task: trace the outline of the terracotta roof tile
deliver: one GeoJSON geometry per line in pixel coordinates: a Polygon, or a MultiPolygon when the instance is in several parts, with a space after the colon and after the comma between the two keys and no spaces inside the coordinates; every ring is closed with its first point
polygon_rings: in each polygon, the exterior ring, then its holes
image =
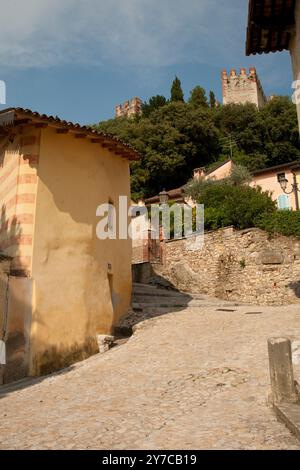
{"type": "Polygon", "coordinates": [[[14,126],[22,123],[40,125],[45,124],[60,129],[64,129],[67,131],[75,131],[79,134],[86,134],[91,138],[97,139],[98,138],[103,138],[101,140],[115,148],[116,152],[120,151],[124,156],[130,160],[135,160],[139,159],[139,154],[134,148],[117,137],[95,129],[90,126],[81,125],[78,123],[74,123],[69,121],[63,120],[56,116],[50,116],[33,111],[29,109],[19,108],[8,108],[0,111],[0,127],[14,126]]]}
{"type": "Polygon", "coordinates": [[[249,0],[249,9],[247,33],[246,54],[259,54],[280,51],[289,49],[289,43],[295,24],[295,0],[249,0]]]}

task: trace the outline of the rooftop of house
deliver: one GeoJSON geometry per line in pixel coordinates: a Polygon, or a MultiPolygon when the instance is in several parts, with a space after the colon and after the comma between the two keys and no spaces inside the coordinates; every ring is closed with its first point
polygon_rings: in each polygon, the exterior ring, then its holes
{"type": "Polygon", "coordinates": [[[295,29],[295,8],[296,0],[249,0],[249,9],[247,33],[246,50],[246,55],[259,54],[280,51],[288,49],[291,36],[295,29]]]}
{"type": "MultiPolygon", "coordinates": [[[[171,201],[182,201],[183,199],[184,186],[179,188],[174,189],[167,191],[166,191],[171,201]]],[[[157,195],[150,198],[145,199],[145,203],[146,205],[151,204],[159,203],[160,199],[160,197],[161,196],[157,195]]]]}
{"type": "Polygon", "coordinates": [[[115,136],[96,130],[89,126],[83,126],[77,123],[74,123],[62,120],[56,116],[49,116],[32,111],[28,109],[18,108],[8,108],[0,111],[0,134],[6,134],[13,129],[26,125],[32,125],[36,127],[45,128],[50,127],[56,129],[57,134],[65,134],[69,133],[79,138],[88,138],[91,143],[100,144],[103,148],[107,148],[116,154],[128,159],[129,160],[139,160],[139,154],[133,147],[119,139],[115,136]]]}
{"type": "MultiPolygon", "coordinates": [[[[276,173],[288,169],[292,171],[300,168],[300,162],[298,159],[297,161],[289,162],[282,164],[266,168],[253,171],[251,173],[253,177],[258,176],[269,173],[276,173]]],[[[170,201],[182,201],[184,198],[184,186],[167,191],[170,201]]],[[[227,160],[210,169],[209,171],[205,172],[204,176],[206,177],[210,176],[213,172],[232,161],[231,159],[227,159],[227,160]]],[[[159,194],[150,198],[145,199],[145,203],[146,205],[158,203],[160,199],[159,194]]],[[[204,171],[204,167],[194,169],[195,173],[197,170],[204,171]]]]}
{"type": "Polygon", "coordinates": [[[220,168],[227,164],[231,162],[231,160],[230,158],[222,162],[213,164],[208,171],[205,172],[205,176],[209,176],[210,175],[220,168]]]}
{"type": "MultiPolygon", "coordinates": [[[[286,169],[290,169],[291,170],[300,168],[300,160],[295,160],[297,161],[282,163],[284,164],[277,165],[270,167],[265,168],[252,171],[251,173],[253,176],[257,176],[266,173],[276,172],[282,170],[286,169]]],[[[234,164],[234,160],[229,159],[225,161],[214,167],[205,173],[206,177],[211,175],[213,172],[232,161],[234,164]]]]}
{"type": "Polygon", "coordinates": [[[300,161],[298,160],[299,161],[295,161],[278,165],[262,169],[254,171],[252,173],[253,176],[258,176],[267,173],[271,173],[281,171],[287,169],[293,170],[295,169],[299,169],[300,167],[300,161]]]}

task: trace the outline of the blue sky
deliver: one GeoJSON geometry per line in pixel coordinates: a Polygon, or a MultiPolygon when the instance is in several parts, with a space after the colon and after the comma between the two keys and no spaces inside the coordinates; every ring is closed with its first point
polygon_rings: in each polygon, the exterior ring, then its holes
{"type": "Polygon", "coordinates": [[[223,69],[246,67],[254,65],[257,69],[266,94],[291,94],[292,79],[290,58],[288,52],[249,57],[245,57],[245,42],[248,0],[42,0],[0,0],[0,79],[7,83],[7,106],[19,106],[82,123],[93,123],[113,117],[114,106],[134,96],[140,96],[144,101],[155,94],[163,94],[168,98],[171,82],[176,74],[181,79],[186,98],[193,86],[202,85],[208,92],[211,88],[221,101],[221,89],[220,74],[223,69]]]}

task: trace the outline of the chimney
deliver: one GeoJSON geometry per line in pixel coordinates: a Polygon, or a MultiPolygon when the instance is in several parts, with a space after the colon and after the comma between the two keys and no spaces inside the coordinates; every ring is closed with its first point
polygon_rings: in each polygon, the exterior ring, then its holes
{"type": "Polygon", "coordinates": [[[193,177],[195,180],[199,180],[200,178],[204,178],[205,176],[205,168],[203,167],[198,168],[194,169],[193,173],[193,177]]]}

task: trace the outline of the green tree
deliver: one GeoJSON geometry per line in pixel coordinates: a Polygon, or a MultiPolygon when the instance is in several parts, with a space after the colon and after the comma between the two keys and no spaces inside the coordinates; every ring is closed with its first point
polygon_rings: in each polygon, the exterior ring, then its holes
{"type": "Polygon", "coordinates": [[[175,102],[179,101],[180,102],[184,102],[184,96],[182,88],[180,79],[176,76],[172,84],[171,91],[171,102],[175,102]]]}
{"type": "Polygon", "coordinates": [[[262,214],[255,219],[256,226],[266,231],[271,235],[276,234],[282,234],[286,236],[291,236],[300,237],[300,211],[281,210],[277,210],[276,212],[266,214],[262,214]]]}
{"type": "Polygon", "coordinates": [[[232,169],[230,177],[228,179],[230,184],[232,184],[236,186],[238,186],[242,185],[246,183],[250,183],[252,179],[252,176],[250,172],[246,167],[239,165],[234,165],[232,169]]]}
{"type": "Polygon", "coordinates": [[[212,110],[203,99],[204,95],[202,87],[196,87],[192,103],[184,103],[181,99],[165,103],[165,98],[159,95],[150,99],[148,110],[140,117],[133,119],[120,118],[103,122],[94,127],[105,132],[116,136],[135,147],[141,155],[140,161],[131,163],[131,183],[133,198],[148,197],[158,194],[164,187],[171,189],[185,185],[191,176],[194,168],[202,166],[210,168],[217,163],[225,161],[229,156],[228,142],[230,137],[235,143],[233,147],[233,159],[236,164],[246,167],[251,171],[282,163],[300,159],[300,145],[296,108],[287,97],[278,97],[267,103],[261,111],[252,104],[219,106],[212,110]]]}
{"type": "Polygon", "coordinates": [[[210,91],[209,98],[209,104],[211,109],[214,109],[216,106],[216,100],[215,95],[213,91],[210,91]]]}
{"type": "Polygon", "coordinates": [[[143,116],[145,117],[149,117],[151,113],[157,109],[166,105],[167,104],[167,100],[164,96],[160,95],[158,95],[150,98],[148,103],[144,103],[143,106],[143,116]]]}
{"type": "Polygon", "coordinates": [[[195,108],[199,108],[201,107],[208,108],[208,104],[205,90],[201,86],[197,86],[191,91],[189,101],[189,105],[195,108]]]}
{"type": "MultiPolygon", "coordinates": [[[[236,143],[234,150],[234,160],[252,170],[258,169],[296,160],[300,158],[300,144],[296,108],[288,97],[276,97],[265,105],[264,109],[260,110],[254,105],[250,104],[241,105],[237,104],[231,104],[217,108],[214,113],[215,125],[219,129],[221,137],[225,138],[230,136],[236,143]]],[[[223,147],[222,152],[222,157],[227,152],[223,147]]]]}
{"type": "Polygon", "coordinates": [[[170,189],[183,186],[190,177],[194,168],[201,162],[205,166],[212,160],[216,159],[219,151],[218,142],[218,132],[215,126],[209,109],[194,109],[182,102],[172,102],[153,111],[148,118],[143,118],[136,121],[125,119],[116,119],[100,123],[97,128],[107,133],[115,135],[134,146],[141,154],[140,161],[131,163],[131,180],[132,194],[134,198],[143,197],[148,197],[158,194],[163,188],[170,189]]]}
{"type": "Polygon", "coordinates": [[[268,192],[263,192],[259,189],[243,185],[238,186],[229,184],[225,181],[211,182],[198,185],[199,194],[196,194],[192,185],[186,188],[186,193],[189,195],[193,194],[198,203],[204,204],[205,208],[205,212],[204,216],[206,229],[215,229],[225,227],[231,225],[239,229],[254,227],[256,218],[264,214],[273,213],[276,209],[276,205],[268,192]]]}
{"type": "Polygon", "coordinates": [[[275,165],[288,162],[291,162],[300,158],[300,151],[299,130],[297,120],[297,114],[296,107],[291,101],[289,97],[282,97],[278,96],[269,101],[259,114],[258,125],[263,131],[263,143],[264,151],[268,157],[268,165],[275,165]]]}

